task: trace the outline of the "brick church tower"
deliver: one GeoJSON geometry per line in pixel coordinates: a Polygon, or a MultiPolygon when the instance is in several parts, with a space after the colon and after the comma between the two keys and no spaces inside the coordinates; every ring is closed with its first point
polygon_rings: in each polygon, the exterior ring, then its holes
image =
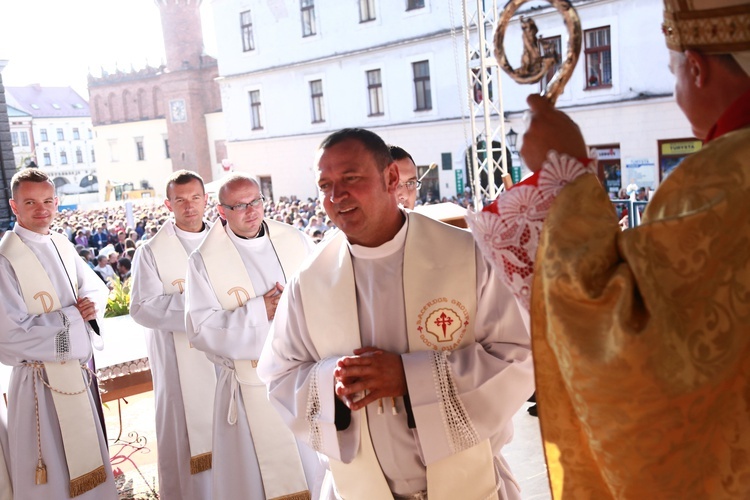
{"type": "Polygon", "coordinates": [[[215,59],[203,55],[203,43],[200,13],[201,0],[156,0],[160,11],[166,56],[166,70],[162,76],[161,88],[163,93],[168,132],[169,147],[173,170],[186,169],[196,171],[208,182],[212,180],[212,171],[207,139],[207,129],[204,114],[209,110],[204,98],[204,86],[206,82],[205,76],[214,77],[218,75],[204,75],[206,69],[213,69],[215,74],[217,68],[215,59]]]}
{"type": "Polygon", "coordinates": [[[102,76],[89,75],[89,91],[93,125],[97,131],[98,169],[103,181],[129,181],[135,184],[152,184],[160,191],[171,171],[186,169],[198,172],[207,183],[213,179],[214,166],[225,159],[223,135],[210,132],[206,116],[221,114],[221,101],[218,82],[218,65],[216,59],[203,53],[203,39],[200,12],[201,0],[153,0],[160,13],[167,64],[125,72],[118,69],[112,73],[103,71],[102,76]],[[218,151],[212,165],[212,152],[218,151]]]}

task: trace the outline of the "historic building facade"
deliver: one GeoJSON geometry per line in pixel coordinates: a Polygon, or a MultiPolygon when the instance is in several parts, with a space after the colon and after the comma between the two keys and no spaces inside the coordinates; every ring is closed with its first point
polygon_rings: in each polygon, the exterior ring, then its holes
{"type": "MultiPolygon", "coordinates": [[[[466,167],[466,151],[473,140],[467,116],[470,99],[480,103],[483,96],[475,88],[467,89],[467,73],[476,61],[466,61],[463,36],[461,0],[368,0],[345,2],[334,0],[213,0],[221,91],[227,130],[227,156],[232,165],[260,177],[266,194],[316,196],[312,167],[314,152],[321,139],[338,128],[358,126],[374,130],[387,141],[409,150],[423,174],[431,162],[439,167],[428,174],[421,195],[436,198],[459,194],[469,177],[466,167]]],[[[633,182],[654,187],[686,151],[696,147],[688,124],[672,100],[673,79],[667,68],[668,57],[660,27],[662,5],[654,0],[574,0],[585,35],[580,61],[558,105],[580,123],[588,143],[597,148],[602,165],[601,178],[613,193],[633,182]]],[[[522,132],[526,95],[539,91],[539,85],[523,86],[516,84],[494,67],[490,94],[503,94],[506,128],[522,132]]],[[[561,19],[551,6],[518,13],[534,16],[541,36],[564,53],[569,40],[561,19]]],[[[514,18],[506,34],[506,49],[514,67],[521,59],[522,38],[519,18],[514,18]]],[[[502,118],[496,112],[490,119],[496,127],[502,118]]],[[[490,41],[493,27],[487,25],[490,41]]]]}
{"type": "Polygon", "coordinates": [[[70,87],[47,87],[34,84],[22,87],[5,87],[14,157],[14,168],[21,168],[36,165],[47,173],[53,181],[63,204],[76,204],[76,196],[97,192],[96,157],[94,150],[93,131],[88,102],[70,87]]]}
{"type": "Polygon", "coordinates": [[[196,171],[209,183],[221,168],[221,163],[226,157],[224,145],[224,129],[218,85],[215,81],[218,71],[216,59],[204,54],[199,1],[181,0],[156,0],[161,17],[167,64],[128,72],[118,71],[96,77],[89,75],[89,88],[92,117],[96,134],[96,150],[99,154],[100,191],[106,192],[108,186],[129,185],[136,190],[147,187],[155,189],[159,197],[163,196],[166,180],[172,172],[183,168],[196,171]]]}

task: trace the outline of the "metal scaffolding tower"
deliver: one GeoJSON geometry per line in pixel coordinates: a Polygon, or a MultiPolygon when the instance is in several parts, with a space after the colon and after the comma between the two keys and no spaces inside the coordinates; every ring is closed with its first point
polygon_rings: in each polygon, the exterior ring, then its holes
{"type": "Polygon", "coordinates": [[[506,133],[505,129],[501,82],[498,65],[493,53],[493,39],[498,13],[497,0],[463,0],[463,26],[466,62],[466,73],[468,85],[468,104],[472,142],[469,150],[470,162],[468,167],[475,209],[480,210],[485,202],[494,200],[503,188],[502,176],[509,172],[509,160],[505,142],[506,133]]]}

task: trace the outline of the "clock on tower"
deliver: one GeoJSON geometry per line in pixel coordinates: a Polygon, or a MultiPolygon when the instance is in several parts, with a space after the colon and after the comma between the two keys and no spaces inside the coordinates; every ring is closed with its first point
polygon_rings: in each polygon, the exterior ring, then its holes
{"type": "Polygon", "coordinates": [[[171,121],[174,123],[185,122],[187,119],[187,115],[185,101],[184,99],[176,99],[170,101],[170,111],[171,121]]]}

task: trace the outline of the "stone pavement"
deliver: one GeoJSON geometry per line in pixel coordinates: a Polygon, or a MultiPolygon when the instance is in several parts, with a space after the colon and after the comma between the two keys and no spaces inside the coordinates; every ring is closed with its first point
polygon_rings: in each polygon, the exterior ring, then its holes
{"type": "MultiPolygon", "coordinates": [[[[153,391],[119,400],[123,420],[121,426],[118,411],[118,401],[113,401],[105,404],[105,416],[113,468],[123,473],[116,480],[121,499],[157,499],[158,487],[157,456],[154,417],[153,391]]],[[[512,442],[504,447],[503,454],[520,485],[522,500],[547,500],[551,498],[548,485],[542,450],[538,419],[529,415],[526,410],[531,404],[527,402],[514,417],[515,434],[512,442]]]]}

